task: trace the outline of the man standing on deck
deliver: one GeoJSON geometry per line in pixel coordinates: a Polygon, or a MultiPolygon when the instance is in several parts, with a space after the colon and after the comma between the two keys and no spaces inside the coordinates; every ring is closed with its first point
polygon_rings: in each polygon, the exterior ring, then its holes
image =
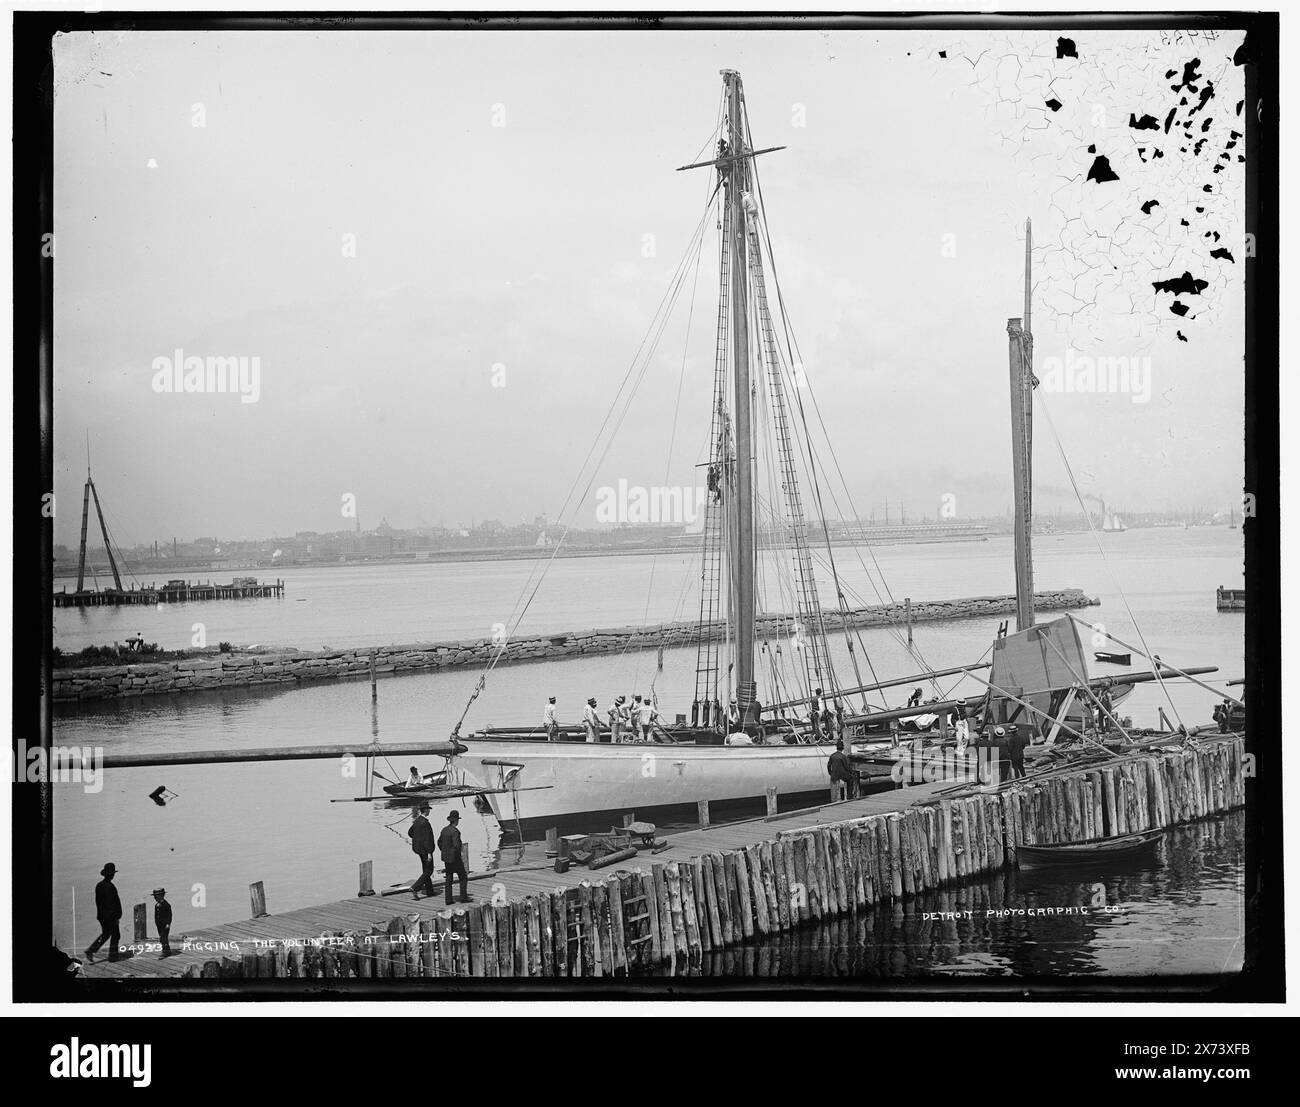
{"type": "Polygon", "coordinates": [[[591,743],[598,743],[600,739],[599,732],[599,721],[597,707],[597,701],[595,697],[590,697],[584,710],[583,721],[586,732],[586,742],[591,743]]]}
{"type": "Polygon", "coordinates": [[[844,790],[844,798],[850,798],[855,780],[855,775],[846,756],[843,751],[844,747],[842,740],[836,740],[835,745],[835,751],[828,759],[828,771],[832,784],[843,784],[844,790]]]}
{"type": "Polygon", "coordinates": [[[544,710],[543,725],[546,731],[548,741],[557,741],[559,732],[556,703],[556,697],[552,695],[549,698],[547,706],[544,710]]]}
{"type": "Polygon", "coordinates": [[[412,886],[411,890],[414,899],[419,900],[422,890],[427,898],[434,896],[434,888],[432,880],[434,850],[436,845],[432,829],[427,817],[430,810],[429,802],[421,802],[417,812],[408,831],[412,844],[412,850],[420,859],[423,874],[412,886]]]}
{"type": "Polygon", "coordinates": [[[460,903],[470,903],[467,889],[468,875],[464,863],[464,847],[458,826],[459,820],[459,812],[453,809],[448,816],[448,825],[443,828],[437,842],[444,865],[445,881],[445,901],[448,906],[453,905],[452,884],[454,875],[460,879],[460,903]]]}
{"type": "Polygon", "coordinates": [[[810,702],[810,720],[813,742],[820,741],[821,735],[822,703],[823,689],[816,688],[810,702]]]}
{"type": "Polygon", "coordinates": [[[625,711],[624,710],[625,696],[619,695],[614,700],[607,713],[611,734],[611,743],[616,744],[622,743],[621,734],[625,711]]]}
{"type": "Polygon", "coordinates": [[[87,963],[93,963],[94,953],[98,951],[105,942],[109,941],[109,961],[119,960],[119,948],[120,936],[119,923],[122,913],[122,909],[118,892],[113,882],[116,871],[115,865],[109,861],[101,870],[102,879],[95,887],[96,916],[101,928],[101,934],[84,952],[87,963]]]}
{"type": "Polygon", "coordinates": [[[1026,777],[1024,759],[1024,752],[1029,740],[1022,727],[1013,726],[1007,744],[1011,767],[1012,778],[1018,779],[1026,777]]]}

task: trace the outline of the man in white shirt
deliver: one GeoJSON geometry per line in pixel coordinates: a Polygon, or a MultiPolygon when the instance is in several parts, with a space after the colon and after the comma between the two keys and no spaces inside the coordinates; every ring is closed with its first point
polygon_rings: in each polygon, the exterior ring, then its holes
{"type": "Polygon", "coordinates": [[[544,710],[543,725],[546,731],[548,741],[554,741],[558,740],[559,725],[557,716],[556,697],[550,695],[547,706],[544,710]]]}
{"type": "Polygon", "coordinates": [[[611,743],[620,744],[622,740],[622,731],[626,716],[625,697],[619,694],[614,700],[607,713],[611,734],[611,743]]]}
{"type": "Polygon", "coordinates": [[[641,741],[647,743],[651,741],[651,731],[654,722],[657,718],[657,714],[651,702],[650,697],[646,696],[641,702],[638,720],[641,733],[641,741]]]}
{"type": "Polygon", "coordinates": [[[597,709],[597,701],[595,697],[589,697],[583,715],[583,721],[587,736],[585,740],[589,743],[599,743],[599,721],[597,709]]]}

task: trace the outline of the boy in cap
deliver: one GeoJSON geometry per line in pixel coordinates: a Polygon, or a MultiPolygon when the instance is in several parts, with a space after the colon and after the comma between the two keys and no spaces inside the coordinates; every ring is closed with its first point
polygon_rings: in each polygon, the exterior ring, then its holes
{"type": "Polygon", "coordinates": [[[156,888],[152,892],[155,901],[154,918],[162,949],[160,957],[165,958],[171,956],[173,952],[170,948],[169,941],[169,934],[172,921],[172,908],[165,898],[165,888],[156,888]]]}

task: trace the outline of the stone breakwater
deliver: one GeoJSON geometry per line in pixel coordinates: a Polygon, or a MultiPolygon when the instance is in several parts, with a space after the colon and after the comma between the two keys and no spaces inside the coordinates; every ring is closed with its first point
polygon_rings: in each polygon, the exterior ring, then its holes
{"type": "MultiPolygon", "coordinates": [[[[215,653],[179,661],[54,670],[53,689],[55,702],[77,702],[244,687],[286,685],[369,676],[372,656],[377,675],[485,665],[497,649],[490,638],[474,640],[385,646],[313,652],[215,653]]],[[[513,640],[503,662],[539,661],[622,651],[630,646],[672,648],[694,643],[699,632],[695,623],[672,623],[646,627],[624,627],[535,635],[513,640]]],[[[912,622],[991,617],[1015,612],[1014,596],[997,596],[911,603],[912,622]]],[[[847,622],[854,627],[905,625],[905,604],[897,603],[849,610],[847,622]]],[[[1099,603],[1077,589],[1035,593],[1036,611],[1072,610],[1099,603]]],[[[757,628],[761,635],[773,636],[790,631],[790,618],[760,617],[757,628]]],[[[840,612],[825,612],[828,634],[842,627],[840,612]]]]}

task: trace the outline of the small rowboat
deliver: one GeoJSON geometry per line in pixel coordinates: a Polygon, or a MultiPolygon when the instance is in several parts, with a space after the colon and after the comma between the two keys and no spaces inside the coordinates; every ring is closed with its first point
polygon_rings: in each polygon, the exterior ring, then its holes
{"type": "Polygon", "coordinates": [[[411,785],[407,783],[392,783],[383,786],[383,791],[392,797],[406,799],[429,799],[434,798],[444,793],[447,775],[444,770],[424,776],[420,785],[411,785]]]}
{"type": "Polygon", "coordinates": [[[1099,651],[1094,653],[1094,657],[1098,662],[1126,666],[1131,664],[1131,653],[1118,653],[1099,651]]]}
{"type": "Polygon", "coordinates": [[[1073,843],[1046,845],[1021,845],[1017,847],[1017,858],[1020,867],[1087,865],[1116,861],[1133,860],[1153,851],[1163,838],[1164,830],[1153,830],[1125,836],[1096,839],[1073,843]]]}

